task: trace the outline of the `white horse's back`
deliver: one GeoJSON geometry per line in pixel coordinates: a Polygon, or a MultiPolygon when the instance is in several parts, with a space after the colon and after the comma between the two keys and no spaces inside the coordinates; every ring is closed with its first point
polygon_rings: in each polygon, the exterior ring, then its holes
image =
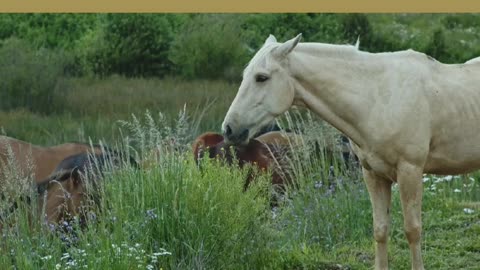
{"type": "Polygon", "coordinates": [[[477,58],[474,58],[464,63],[467,64],[473,64],[478,63],[476,64],[480,63],[480,57],[475,57],[477,58]]]}

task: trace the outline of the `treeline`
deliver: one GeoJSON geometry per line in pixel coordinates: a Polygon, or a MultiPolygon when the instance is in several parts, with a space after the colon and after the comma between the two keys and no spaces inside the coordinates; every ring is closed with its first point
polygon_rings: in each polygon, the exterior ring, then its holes
{"type": "MultiPolygon", "coordinates": [[[[479,26],[479,17],[464,15],[447,15],[436,30],[426,29],[424,44],[413,44],[408,40],[393,40],[391,35],[379,34],[373,28],[368,16],[363,14],[306,14],[0,14],[0,37],[2,48],[19,44],[8,39],[17,38],[23,41],[22,50],[32,50],[49,49],[61,54],[65,72],[75,75],[95,74],[102,76],[115,73],[127,76],[160,76],[173,75],[187,78],[238,79],[241,69],[270,33],[275,34],[279,40],[289,39],[302,31],[305,41],[341,43],[353,43],[360,35],[362,49],[369,51],[390,51],[408,48],[415,45],[417,50],[425,51],[441,61],[450,62],[466,60],[467,56],[446,48],[446,42],[442,28],[449,29],[457,27],[479,26]]],[[[396,23],[393,15],[390,23],[396,23]]]]}
{"type": "Polygon", "coordinates": [[[480,46],[474,45],[475,50],[467,50],[457,46],[463,37],[472,31],[477,33],[480,29],[480,16],[473,14],[434,15],[396,14],[306,14],[0,14],[0,78],[0,109],[16,108],[21,104],[35,111],[40,110],[47,113],[56,110],[55,105],[44,108],[46,104],[58,104],[56,91],[61,93],[61,80],[66,76],[106,76],[117,74],[129,77],[159,77],[172,76],[187,79],[221,79],[233,81],[239,81],[242,69],[270,33],[274,34],[280,42],[289,39],[301,32],[305,41],[354,44],[360,35],[361,49],[372,52],[401,50],[411,48],[425,52],[443,62],[462,62],[474,56],[480,55],[480,46]],[[455,42],[451,42],[452,34],[455,42]]]}

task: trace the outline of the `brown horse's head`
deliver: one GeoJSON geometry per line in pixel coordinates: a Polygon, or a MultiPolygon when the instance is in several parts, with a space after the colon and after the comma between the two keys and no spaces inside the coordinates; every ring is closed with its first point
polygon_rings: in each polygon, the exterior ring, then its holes
{"type": "Polygon", "coordinates": [[[85,203],[87,197],[86,188],[83,182],[83,180],[78,170],[67,170],[57,172],[44,182],[39,185],[39,202],[40,212],[45,211],[45,218],[48,223],[60,223],[61,221],[68,220],[72,217],[79,216],[84,219],[82,207],[85,203]]]}
{"type": "MultiPolygon", "coordinates": [[[[196,139],[193,145],[193,151],[195,160],[198,166],[200,163],[200,159],[204,157],[215,158],[225,161],[228,165],[237,165],[242,168],[244,165],[250,164],[256,167],[262,172],[272,169],[272,184],[283,186],[285,182],[274,162],[277,152],[275,146],[255,139],[250,141],[247,145],[239,146],[234,146],[226,144],[222,135],[217,133],[208,132],[201,135],[196,139]]],[[[248,174],[244,187],[246,189],[256,176],[253,171],[248,174]]]]}
{"type": "Polygon", "coordinates": [[[106,165],[121,161],[116,157],[106,154],[94,154],[83,153],[68,157],[60,163],[50,177],[41,182],[37,186],[39,197],[39,207],[41,214],[44,209],[47,223],[59,223],[62,221],[68,220],[75,216],[79,217],[82,225],[86,223],[86,210],[90,202],[99,203],[98,195],[95,192],[99,180],[102,176],[102,172],[106,165]]]}
{"type": "Polygon", "coordinates": [[[199,136],[194,142],[192,148],[195,160],[198,166],[199,164],[199,160],[204,157],[207,151],[208,157],[213,158],[217,155],[221,154],[221,148],[225,146],[223,136],[220,134],[212,132],[208,132],[199,136]]]}

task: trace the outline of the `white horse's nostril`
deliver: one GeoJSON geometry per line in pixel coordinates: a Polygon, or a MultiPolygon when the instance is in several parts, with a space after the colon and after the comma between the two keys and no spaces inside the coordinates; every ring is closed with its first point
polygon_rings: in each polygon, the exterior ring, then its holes
{"type": "Polygon", "coordinates": [[[232,130],[230,126],[230,125],[227,124],[224,132],[226,134],[224,135],[228,137],[232,135],[232,130]]]}

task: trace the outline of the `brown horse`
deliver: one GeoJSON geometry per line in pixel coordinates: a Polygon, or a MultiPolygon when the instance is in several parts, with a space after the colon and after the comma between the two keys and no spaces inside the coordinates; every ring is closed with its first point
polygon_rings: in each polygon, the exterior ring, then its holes
{"type": "Polygon", "coordinates": [[[9,137],[5,136],[0,136],[0,184],[6,179],[5,172],[9,163],[8,159],[14,157],[16,165],[22,174],[27,174],[31,169],[36,183],[48,177],[62,160],[69,156],[81,153],[90,152],[97,154],[102,153],[102,147],[95,145],[92,146],[88,144],[74,142],[48,147],[43,147],[9,137]]]}
{"type": "Polygon", "coordinates": [[[106,154],[107,153],[98,154],[82,153],[65,158],[48,178],[37,184],[39,213],[44,213],[47,222],[59,224],[62,221],[67,221],[76,216],[80,218],[80,224],[85,225],[86,223],[89,206],[98,206],[100,199],[97,191],[98,183],[103,176],[103,171],[112,166],[117,166],[121,164],[121,160],[118,155],[106,154]]]}
{"type": "MultiPolygon", "coordinates": [[[[271,182],[274,186],[282,188],[292,180],[284,163],[281,162],[282,157],[286,155],[291,145],[300,142],[298,137],[286,135],[280,132],[270,132],[262,135],[251,141],[246,146],[230,146],[225,143],[223,136],[217,133],[208,132],[199,136],[193,143],[193,151],[196,163],[200,166],[200,159],[207,155],[210,158],[218,158],[233,166],[235,160],[242,169],[246,164],[250,164],[258,168],[260,172],[272,171],[272,178],[271,182]]],[[[244,185],[245,191],[256,176],[256,175],[250,171],[244,185]]]]}

